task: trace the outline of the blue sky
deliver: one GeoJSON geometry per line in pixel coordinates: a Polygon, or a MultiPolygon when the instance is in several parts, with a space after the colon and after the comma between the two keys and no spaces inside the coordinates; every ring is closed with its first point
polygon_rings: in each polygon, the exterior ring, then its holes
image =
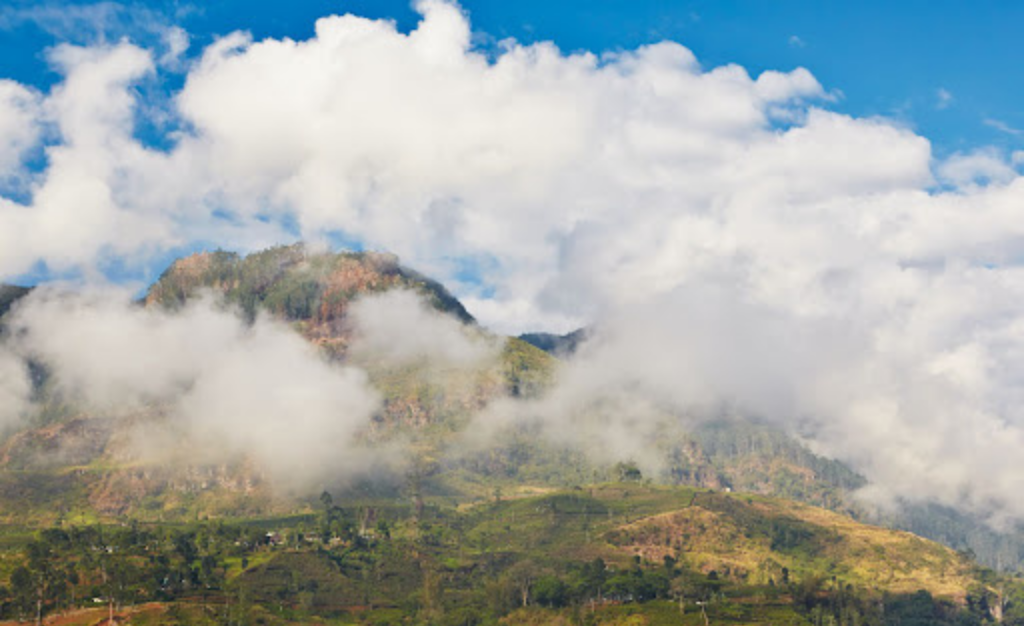
{"type": "MultiPolygon", "coordinates": [[[[967,3],[949,0],[862,1],[858,2],[726,0],[674,1],[661,0],[562,2],[527,0],[508,2],[466,0],[463,4],[482,43],[511,36],[524,43],[550,39],[565,51],[627,49],[668,38],[691,48],[705,67],[737,62],[753,73],[766,69],[808,68],[826,88],[843,94],[833,108],[858,116],[882,115],[899,120],[931,140],[938,156],[990,144],[1010,151],[1024,146],[1024,82],[1014,78],[1024,57],[1024,40],[1019,35],[1024,22],[1024,4],[988,1],[967,3]]],[[[111,11],[110,36],[125,34],[142,41],[153,35],[140,26],[146,19],[127,15],[147,12],[185,28],[193,36],[193,52],[216,36],[238,29],[250,30],[256,38],[273,37],[309,38],[316,17],[349,12],[369,17],[393,18],[403,30],[413,27],[418,17],[406,0],[304,0],[290,3],[222,1],[205,3],[171,2],[124,3],[125,11],[111,11]]],[[[81,26],[48,33],[31,21],[11,17],[41,5],[37,2],[5,2],[6,19],[0,22],[0,76],[43,87],[57,78],[48,68],[41,51],[59,38],[88,43],[96,31],[81,26]]],[[[50,3],[52,7],[85,7],[95,3],[50,3]]]]}

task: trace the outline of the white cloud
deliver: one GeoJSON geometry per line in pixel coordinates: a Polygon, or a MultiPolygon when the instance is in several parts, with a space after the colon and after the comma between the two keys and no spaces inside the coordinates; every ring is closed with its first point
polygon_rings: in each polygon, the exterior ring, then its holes
{"type": "Polygon", "coordinates": [[[992,150],[979,150],[968,153],[958,153],[946,159],[938,168],[938,173],[941,178],[954,185],[960,187],[982,183],[1008,183],[1016,179],[1018,175],[1015,169],[999,154],[992,150]]]}
{"type": "Polygon", "coordinates": [[[25,23],[33,24],[55,37],[62,39],[67,39],[83,35],[94,40],[104,38],[105,34],[120,20],[119,15],[125,7],[112,2],[100,2],[84,5],[61,4],[41,2],[21,7],[8,6],[0,9],[0,29],[11,29],[25,23]]]}
{"type": "Polygon", "coordinates": [[[987,118],[983,120],[984,124],[1001,132],[1015,136],[1019,136],[1024,134],[1024,131],[1009,125],[1004,121],[992,118],[987,118]]]}
{"type": "Polygon", "coordinates": [[[180,45],[182,30],[170,23],[170,18],[158,9],[148,7],[141,3],[125,3],[104,1],[89,3],[73,3],[56,0],[41,0],[30,3],[17,3],[0,6],[0,31],[16,29],[26,24],[31,24],[60,42],[84,45],[107,45],[124,39],[141,40],[158,47],[165,47],[170,54],[180,45]]]}
{"type": "Polygon", "coordinates": [[[41,124],[39,108],[39,97],[35,92],[15,82],[7,80],[0,80],[0,183],[20,175],[20,168],[25,152],[38,142],[41,130],[41,124]]]}
{"type": "Polygon", "coordinates": [[[936,109],[943,110],[949,108],[952,104],[955,98],[951,92],[944,88],[939,88],[936,92],[936,109]]]}
{"type": "Polygon", "coordinates": [[[62,141],[46,149],[48,165],[35,185],[31,204],[27,207],[0,196],[0,266],[6,276],[23,272],[39,259],[59,270],[87,263],[106,250],[129,254],[154,241],[167,242],[161,216],[141,213],[133,203],[124,203],[118,196],[124,192],[120,182],[132,168],[145,159],[145,150],[132,140],[134,100],[129,89],[130,83],[152,69],[148,54],[128,44],[120,44],[116,47],[95,49],[63,46],[53,49],[50,54],[51,61],[69,76],[52,91],[35,114],[53,121],[62,141]]]}
{"type": "Polygon", "coordinates": [[[189,47],[190,43],[190,36],[184,29],[175,26],[164,29],[163,39],[166,46],[166,50],[160,58],[160,65],[175,68],[179,66],[182,57],[189,47]]]}
{"type": "Polygon", "coordinates": [[[820,98],[825,96],[821,86],[809,71],[803,68],[799,68],[789,73],[785,73],[768,70],[759,75],[755,82],[755,94],[767,102],[787,102],[802,98],[820,98]]]}

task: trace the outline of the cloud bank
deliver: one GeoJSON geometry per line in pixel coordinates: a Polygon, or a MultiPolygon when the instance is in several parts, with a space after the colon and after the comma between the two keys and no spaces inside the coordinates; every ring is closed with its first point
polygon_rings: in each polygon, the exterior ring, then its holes
{"type": "MultiPolygon", "coordinates": [[[[132,302],[127,290],[110,288],[69,291],[58,288],[39,288],[17,305],[9,321],[13,350],[19,359],[33,359],[47,367],[62,395],[92,410],[122,412],[160,406],[168,415],[169,451],[191,446],[199,452],[214,451],[221,460],[227,455],[245,455],[257,461],[272,477],[286,483],[301,484],[350,476],[367,460],[359,436],[380,404],[363,371],[330,363],[287,325],[259,316],[251,326],[211,297],[191,302],[178,312],[145,309],[132,302]]],[[[6,376],[0,394],[24,396],[22,384],[11,388],[6,376]]],[[[24,366],[22,360],[0,361],[5,370],[24,366]]]]}
{"type": "Polygon", "coordinates": [[[347,320],[353,332],[347,365],[330,360],[285,323],[261,314],[251,323],[211,292],[173,311],[140,306],[127,288],[111,286],[72,287],[57,285],[39,287],[19,302],[5,319],[7,336],[0,348],[0,429],[19,426],[34,408],[27,364],[32,361],[46,368],[49,392],[89,414],[164,416],[138,420],[131,453],[150,461],[222,462],[230,458],[249,458],[279,484],[290,488],[337,482],[400,463],[390,450],[367,439],[372,419],[383,410],[382,398],[363,368],[414,367],[446,384],[453,371],[477,372],[495,366],[502,342],[428,306],[419,294],[404,289],[363,296],[353,303],[347,320]]]}
{"type": "MultiPolygon", "coordinates": [[[[1024,517],[1024,507],[1014,497],[1024,482],[1017,460],[1023,453],[1021,314],[1024,184],[1017,159],[985,149],[936,160],[927,139],[885,118],[856,118],[834,111],[829,92],[805,69],[751,75],[739,65],[704,68],[687,48],[669,41],[624,52],[564,54],[553,45],[506,42],[490,54],[472,48],[469,18],[451,2],[425,0],[416,5],[424,18],[413,32],[399,32],[391,22],[336,15],[318,20],[313,39],[253,41],[245,32],[226,35],[184,62],[185,86],[168,102],[145,102],[136,88],[164,72],[156,52],[125,41],[51,49],[48,58],[64,79],[44,94],[9,81],[0,83],[0,181],[18,181],[27,194],[0,194],[0,276],[19,276],[43,261],[52,271],[91,270],[106,261],[143,262],[170,248],[204,240],[243,250],[283,240],[340,236],[390,251],[451,285],[482,323],[505,332],[597,324],[593,342],[564,373],[549,405],[573,408],[626,388],[624,420],[638,399],[685,414],[727,406],[768,416],[867,474],[877,494],[929,499],[998,515],[1024,517]],[[140,129],[140,121],[155,110],[175,120],[160,149],[140,129]],[[46,166],[27,167],[28,155],[42,148],[46,166]]],[[[629,432],[640,426],[610,422],[596,432],[629,432]]],[[[224,346],[225,354],[245,353],[245,341],[224,346]]],[[[145,393],[163,393],[157,383],[145,383],[145,393]]]]}

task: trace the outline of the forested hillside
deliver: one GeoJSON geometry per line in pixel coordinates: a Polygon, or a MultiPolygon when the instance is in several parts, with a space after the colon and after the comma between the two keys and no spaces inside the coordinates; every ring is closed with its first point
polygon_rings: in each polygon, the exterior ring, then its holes
{"type": "Polygon", "coordinates": [[[655,488],[630,481],[454,507],[437,498],[420,507],[406,501],[365,497],[341,500],[324,491],[306,514],[277,518],[167,525],[61,526],[41,530],[23,549],[24,559],[8,558],[10,586],[0,610],[8,619],[71,612],[62,624],[86,624],[110,616],[135,623],[262,624],[320,623],[527,624],[543,623],[660,624],[943,624],[1022,623],[1021,588],[978,569],[960,554],[912,535],[865,526],[836,514],[775,499],[688,488],[655,488]],[[96,608],[79,609],[83,597],[96,608]]]}

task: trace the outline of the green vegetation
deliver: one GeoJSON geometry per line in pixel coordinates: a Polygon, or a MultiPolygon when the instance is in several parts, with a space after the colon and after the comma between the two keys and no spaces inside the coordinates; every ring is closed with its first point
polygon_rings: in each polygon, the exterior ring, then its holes
{"type": "Polygon", "coordinates": [[[981,624],[1002,617],[1007,624],[1024,623],[1018,616],[1022,590],[1015,581],[981,571],[952,551],[905,534],[864,526],[824,511],[776,500],[693,489],[644,486],[635,482],[605,484],[454,509],[436,502],[377,505],[358,500],[338,500],[324,491],[310,515],[283,519],[182,524],[66,525],[41,529],[23,544],[9,547],[0,611],[7,619],[28,619],[60,613],[125,616],[162,623],[276,624],[317,622],[370,624],[703,623],[774,624],[981,624]],[[884,582],[876,571],[897,562],[907,563],[898,580],[884,582]],[[862,550],[862,540],[889,551],[862,550]]]}

